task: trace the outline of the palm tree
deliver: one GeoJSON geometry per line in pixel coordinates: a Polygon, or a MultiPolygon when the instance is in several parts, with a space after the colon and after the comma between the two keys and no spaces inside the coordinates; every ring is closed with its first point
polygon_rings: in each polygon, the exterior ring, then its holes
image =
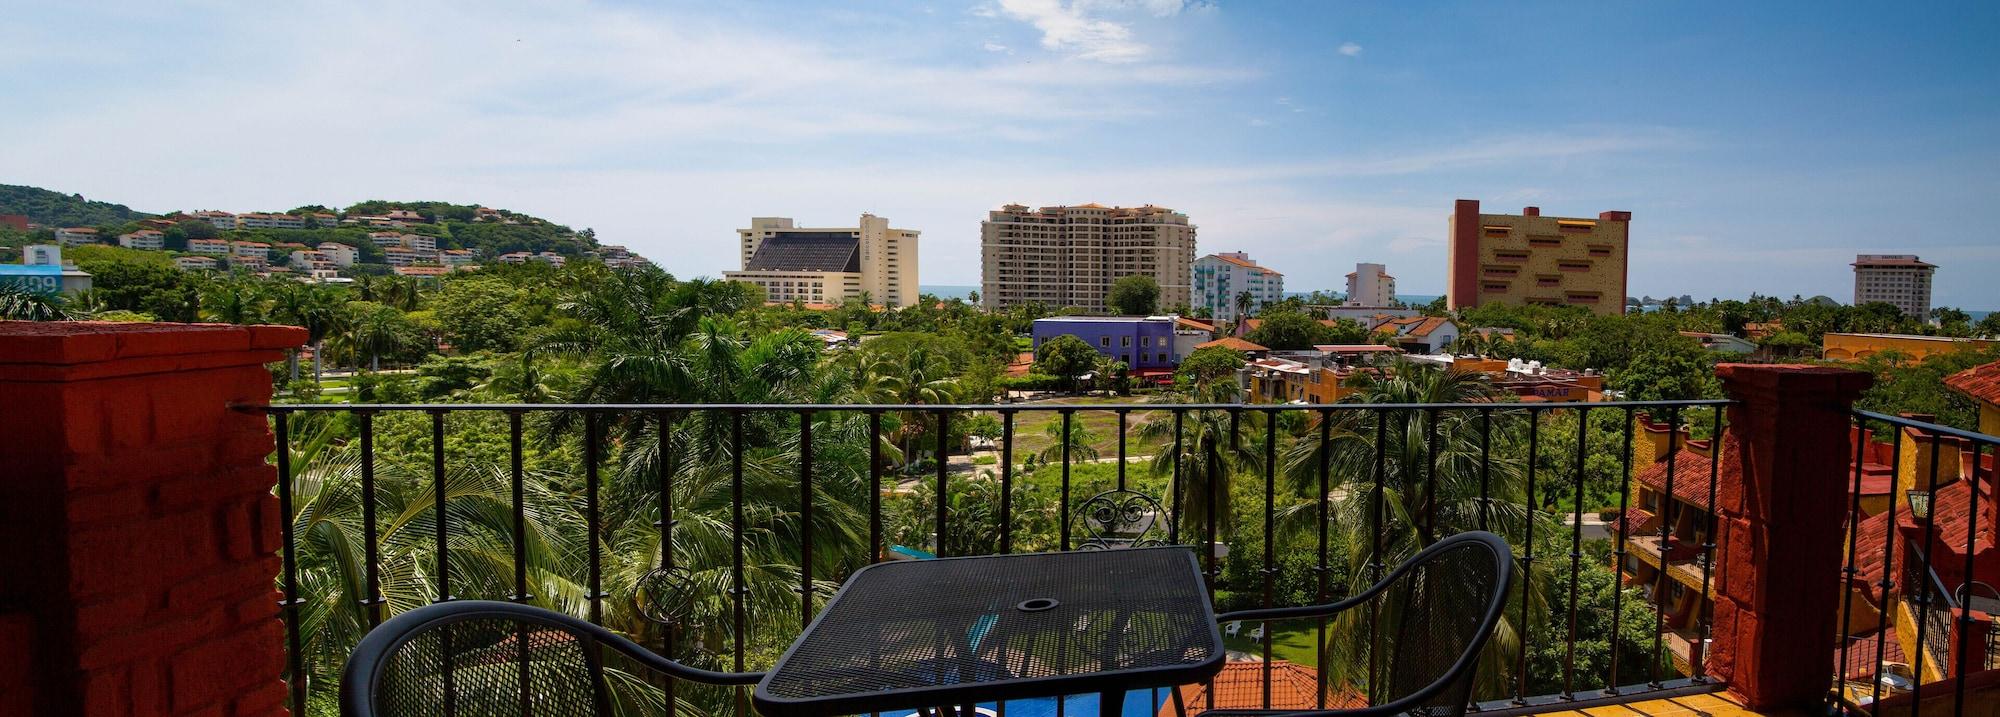
{"type": "MultiPolygon", "coordinates": [[[[891,403],[917,405],[950,404],[954,399],[957,388],[956,378],[950,378],[951,368],[943,358],[935,355],[926,347],[920,346],[903,354],[881,357],[867,367],[864,383],[876,395],[891,403]]],[[[933,417],[922,412],[900,413],[894,439],[905,456],[913,455],[913,443],[920,437],[928,434],[933,417]]],[[[947,457],[940,455],[934,458],[942,462],[947,457]]]]}
{"type": "Polygon", "coordinates": [[[305,328],[308,332],[307,344],[313,347],[315,381],[318,381],[323,361],[324,341],[338,326],[341,316],[340,305],[334,293],[306,284],[284,284],[271,297],[270,316],[280,322],[305,328]]]}
{"type": "Polygon", "coordinates": [[[1245,318],[1249,317],[1250,313],[1255,302],[1255,298],[1249,291],[1245,290],[1238,293],[1235,297],[1235,305],[1237,312],[1237,320],[1240,321],[1245,318]]]}
{"type": "Polygon", "coordinates": [[[1037,457],[1043,463],[1061,461],[1066,451],[1072,461],[1090,462],[1098,459],[1101,453],[1094,447],[1100,436],[1089,429],[1085,421],[1078,420],[1072,415],[1068,417],[1069,429],[1065,431],[1063,418],[1048,422],[1042,432],[1052,440],[1051,444],[1038,452],[1037,457]]]}
{"type": "MultiPolygon", "coordinates": [[[[1260,412],[1244,413],[1221,410],[1186,411],[1178,423],[1170,411],[1159,411],[1139,426],[1138,434],[1141,445],[1160,445],[1149,468],[1153,475],[1162,477],[1175,475],[1177,466],[1182,480],[1175,503],[1181,507],[1174,519],[1184,526],[1214,523],[1217,540],[1222,540],[1233,524],[1228,498],[1233,494],[1235,475],[1262,473],[1264,460],[1262,423],[1272,415],[1260,412]]],[[[1217,381],[1184,393],[1157,394],[1151,403],[1234,403],[1238,398],[1234,384],[1217,381]]]]}
{"type": "Polygon", "coordinates": [[[225,280],[212,283],[202,294],[202,319],[235,324],[250,324],[261,323],[264,318],[264,299],[258,286],[248,281],[225,280]]]}
{"type": "MultiPolygon", "coordinates": [[[[1333,543],[1347,546],[1347,574],[1364,583],[1440,539],[1465,530],[1488,529],[1521,546],[1530,528],[1546,536],[1558,530],[1553,521],[1528,505],[1521,450],[1522,420],[1535,420],[1532,414],[1495,403],[1491,409],[1377,411],[1345,408],[1331,412],[1323,443],[1318,419],[1313,420],[1283,454],[1280,470],[1295,495],[1317,498],[1324,470],[1333,543]]],[[[1386,379],[1364,379],[1347,404],[1490,404],[1500,396],[1481,373],[1430,368],[1399,360],[1386,379]]],[[[1481,688],[1499,692],[1509,681],[1524,629],[1517,612],[1508,613],[1486,649],[1481,688]]],[[[1546,615],[1554,564],[1547,560],[1526,571],[1509,604],[1518,605],[1524,596],[1533,606],[1530,616],[1546,615]]],[[[1367,673],[1365,656],[1354,653],[1354,640],[1329,638],[1330,674],[1350,684],[1360,684],[1367,673]]],[[[1316,500],[1285,509],[1278,518],[1288,532],[1314,528],[1316,500]]],[[[1349,636],[1362,625],[1343,625],[1349,636]]]]}
{"type": "Polygon", "coordinates": [[[0,283],[0,320],[50,321],[67,320],[71,315],[62,296],[56,294],[31,291],[12,283],[0,283]]]}

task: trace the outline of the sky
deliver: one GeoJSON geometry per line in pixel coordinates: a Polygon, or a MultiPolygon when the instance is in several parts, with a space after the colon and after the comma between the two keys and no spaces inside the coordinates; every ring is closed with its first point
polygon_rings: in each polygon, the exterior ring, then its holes
{"type": "Polygon", "coordinates": [[[863,211],[922,232],[919,275],[923,284],[978,284],[979,221],[1002,204],[1156,204],[1184,211],[1199,228],[1199,252],[1240,251],[1285,274],[1287,290],[1339,289],[1357,261],[1386,263],[1405,294],[1441,294],[1447,218],[1455,198],[1481,199],[1487,211],[1592,217],[1607,209],[1633,212],[1631,294],[1699,298],[1822,294],[1849,301],[1855,253],[1914,253],[1937,265],[1935,304],[2000,310],[2000,228],[1989,215],[2000,194],[2000,3],[1297,3],[1165,0],[982,0],[828,3],[513,2],[20,2],[7,0],[0,25],[0,183],[35,185],[155,211],[210,209],[257,211],[375,199],[440,200],[507,208],[594,230],[686,278],[736,269],[735,230],[754,216],[790,216],[809,226],[851,226],[863,211]]]}

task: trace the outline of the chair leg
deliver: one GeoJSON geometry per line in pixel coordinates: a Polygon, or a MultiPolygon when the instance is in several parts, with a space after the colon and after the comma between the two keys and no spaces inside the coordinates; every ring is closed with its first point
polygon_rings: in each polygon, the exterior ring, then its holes
{"type": "Polygon", "coordinates": [[[1172,700],[1175,710],[1176,717],[1187,717],[1187,714],[1183,696],[1178,686],[1170,688],[1172,693],[1172,700]]]}

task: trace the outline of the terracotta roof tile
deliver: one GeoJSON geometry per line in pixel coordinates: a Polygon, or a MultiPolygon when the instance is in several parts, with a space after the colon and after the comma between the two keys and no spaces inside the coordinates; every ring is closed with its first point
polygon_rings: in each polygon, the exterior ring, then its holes
{"type": "Polygon", "coordinates": [[[1240,351],[1269,351],[1266,347],[1254,343],[1237,337],[1225,337],[1225,338],[1199,344],[1195,348],[1199,349],[1214,346],[1219,346],[1240,351]]]}
{"type": "MultiPolygon", "coordinates": [[[[1258,661],[1232,661],[1224,664],[1223,669],[1213,680],[1216,709],[1265,709],[1263,682],[1265,663],[1258,661]]],[[[1306,710],[1318,707],[1318,674],[1315,669],[1283,660],[1274,660],[1269,663],[1271,684],[1269,709],[1306,710]]],[[[1197,715],[1208,707],[1208,684],[1195,684],[1178,687],[1190,715],[1197,715]]],[[[1348,691],[1329,696],[1324,707],[1330,709],[1366,707],[1366,699],[1362,695],[1348,691]]],[[[1161,717],[1174,715],[1174,705],[1167,704],[1162,707],[1161,717]]]]}
{"type": "MultiPolygon", "coordinates": [[[[1684,447],[1673,459],[1673,494],[1677,499],[1705,510],[1710,510],[1710,472],[1712,463],[1708,458],[1684,447]]],[[[1730,484],[1732,480],[1740,480],[1742,470],[1734,442],[1725,440],[1722,449],[1723,460],[1717,475],[1718,484],[1730,484]]],[[[1641,469],[1635,477],[1639,482],[1657,490],[1665,492],[1668,462],[1663,459],[1641,469]]]]}
{"type": "Polygon", "coordinates": [[[1982,402],[1990,404],[2000,404],[2000,360],[1961,371],[1946,378],[1943,383],[1950,388],[1982,402]]]}

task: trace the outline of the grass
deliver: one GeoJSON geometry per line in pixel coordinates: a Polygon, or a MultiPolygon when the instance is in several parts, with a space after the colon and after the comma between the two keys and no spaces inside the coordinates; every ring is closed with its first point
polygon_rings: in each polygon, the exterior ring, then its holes
{"type": "MultiPolygon", "coordinates": [[[[1017,413],[1015,432],[1015,456],[1022,457],[1038,453],[1044,449],[1057,444],[1057,439],[1045,433],[1048,426],[1061,424],[1061,414],[1053,411],[1037,411],[1017,413]]],[[[1113,458],[1117,456],[1118,434],[1117,413],[1105,410],[1078,410],[1072,418],[1098,437],[1092,444],[1102,458],[1113,458]]],[[[1127,456],[1152,455],[1163,442],[1142,443],[1136,435],[1138,425],[1156,414],[1151,411],[1134,411],[1128,415],[1127,456]]],[[[1133,397],[1069,397],[1035,402],[1035,405],[1074,405],[1079,406],[1126,404],[1141,402],[1133,397]]]]}
{"type": "MultiPolygon", "coordinates": [[[[1317,666],[1316,642],[1317,636],[1316,625],[1296,624],[1300,621],[1286,621],[1294,624],[1286,627],[1279,627],[1287,623],[1272,622],[1269,627],[1272,638],[1272,660],[1284,660],[1307,666],[1317,666]]],[[[1258,625],[1253,622],[1243,622],[1238,638],[1225,637],[1224,641],[1226,649],[1262,656],[1262,647],[1248,636],[1258,625]]]]}

